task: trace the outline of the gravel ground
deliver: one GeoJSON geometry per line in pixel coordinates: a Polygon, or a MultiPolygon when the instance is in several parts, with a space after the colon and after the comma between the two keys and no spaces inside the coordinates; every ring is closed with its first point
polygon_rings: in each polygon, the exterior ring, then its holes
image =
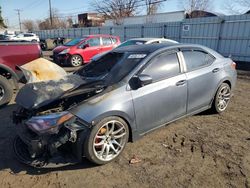
{"type": "Polygon", "coordinates": [[[0,109],[0,118],[1,122],[0,129],[0,187],[32,187],[36,188],[47,187],[98,187],[192,187],[250,187],[250,81],[250,77],[244,75],[239,78],[237,82],[237,86],[230,104],[226,112],[221,115],[212,115],[204,113],[183,119],[152,132],[145,136],[141,139],[134,143],[129,143],[120,157],[115,161],[104,166],[94,166],[89,162],[84,160],[82,164],[56,169],[36,169],[20,164],[15,158],[12,149],[12,140],[15,135],[15,129],[10,118],[12,111],[16,109],[16,105],[13,102],[4,108],[0,109]],[[141,159],[139,163],[133,164],[128,163],[133,158],[141,159]]]}

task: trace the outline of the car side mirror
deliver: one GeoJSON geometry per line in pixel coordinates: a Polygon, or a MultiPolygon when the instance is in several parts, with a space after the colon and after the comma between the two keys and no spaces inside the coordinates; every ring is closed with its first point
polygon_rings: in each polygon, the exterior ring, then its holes
{"type": "Polygon", "coordinates": [[[139,88],[147,85],[152,83],[153,81],[153,80],[149,75],[141,74],[142,75],[135,76],[130,79],[129,84],[131,88],[131,89],[135,90],[139,88]]]}
{"type": "Polygon", "coordinates": [[[90,45],[88,44],[84,44],[86,45],[83,45],[82,49],[84,49],[90,47],[90,45]]]}

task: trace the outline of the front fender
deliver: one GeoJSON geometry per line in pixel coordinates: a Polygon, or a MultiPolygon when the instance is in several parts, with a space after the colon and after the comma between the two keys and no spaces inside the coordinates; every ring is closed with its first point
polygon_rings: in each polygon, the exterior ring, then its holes
{"type": "MultiPolygon", "coordinates": [[[[89,125],[93,126],[102,119],[111,116],[117,116],[122,118],[129,124],[132,133],[137,131],[135,130],[137,130],[133,105],[133,102],[132,97],[130,91],[126,91],[126,86],[122,86],[112,90],[111,90],[101,95],[95,96],[72,109],[69,111],[77,117],[88,123],[89,125]]],[[[134,139],[134,135],[132,134],[132,135],[134,139]]]]}

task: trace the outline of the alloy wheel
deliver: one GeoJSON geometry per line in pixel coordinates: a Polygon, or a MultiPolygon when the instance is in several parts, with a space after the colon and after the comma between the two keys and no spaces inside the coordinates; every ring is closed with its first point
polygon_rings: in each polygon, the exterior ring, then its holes
{"type": "Polygon", "coordinates": [[[72,65],[76,67],[81,65],[82,64],[82,60],[81,57],[77,56],[73,56],[71,59],[71,61],[72,65]]]}
{"type": "Polygon", "coordinates": [[[218,95],[218,99],[217,106],[220,111],[223,111],[227,108],[230,98],[231,95],[230,88],[228,85],[223,86],[220,90],[218,95]]]}
{"type": "Polygon", "coordinates": [[[126,143],[126,135],[128,134],[125,127],[121,122],[114,120],[106,123],[100,128],[94,138],[93,149],[95,155],[99,160],[104,161],[110,161],[116,157],[117,157],[124,147],[126,143]]]}
{"type": "Polygon", "coordinates": [[[0,100],[2,100],[4,96],[5,92],[4,88],[0,85],[0,100]]]}

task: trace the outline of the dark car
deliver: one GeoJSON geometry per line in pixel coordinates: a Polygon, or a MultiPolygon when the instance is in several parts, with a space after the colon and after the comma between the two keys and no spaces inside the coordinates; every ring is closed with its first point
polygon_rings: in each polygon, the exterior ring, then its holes
{"type": "Polygon", "coordinates": [[[76,67],[82,65],[82,64],[90,62],[91,58],[97,54],[112,50],[114,48],[118,45],[120,44],[120,38],[116,36],[106,35],[87,35],[80,38],[76,38],[68,42],[61,46],[56,47],[53,51],[53,58],[55,63],[60,64],[68,64],[74,67],[76,67]]]}
{"type": "Polygon", "coordinates": [[[128,141],[135,141],[146,133],[173,121],[211,108],[214,112],[221,113],[226,110],[236,81],[235,63],[230,58],[225,58],[216,52],[203,46],[197,45],[173,44],[160,44],[156,45],[141,45],[119,48],[105,55],[99,61],[94,61],[72,74],[58,81],[52,81],[28,84],[21,89],[16,98],[16,103],[21,106],[20,111],[14,112],[14,120],[19,131],[14,143],[15,153],[20,161],[36,167],[44,167],[53,163],[58,164],[67,164],[81,161],[83,156],[97,164],[105,164],[115,159],[120,155],[128,141]]]}
{"type": "Polygon", "coordinates": [[[3,40],[8,40],[8,37],[6,35],[0,34],[0,41],[3,40]]]}

